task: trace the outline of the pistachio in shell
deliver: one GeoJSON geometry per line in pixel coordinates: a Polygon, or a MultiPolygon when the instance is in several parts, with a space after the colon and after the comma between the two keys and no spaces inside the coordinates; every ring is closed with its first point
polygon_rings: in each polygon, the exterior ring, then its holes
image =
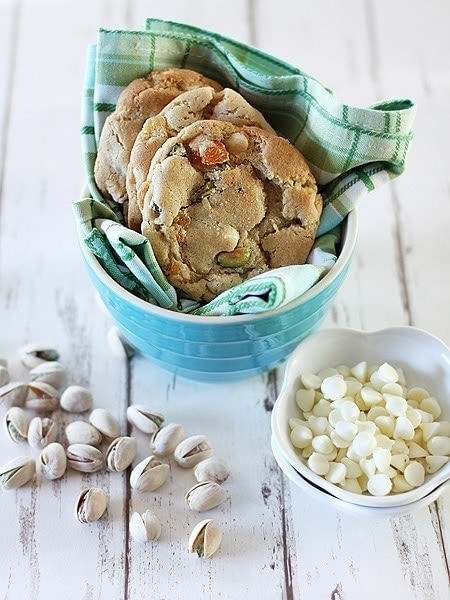
{"type": "Polygon", "coordinates": [[[44,419],[38,416],[31,419],[28,429],[28,441],[31,446],[36,449],[42,449],[50,443],[55,442],[58,436],[58,430],[56,422],[49,418],[44,417],[44,419]]]}
{"type": "Polygon", "coordinates": [[[107,508],[108,500],[105,491],[100,488],[92,487],[82,490],[76,502],[76,513],[78,520],[82,523],[91,523],[101,519],[107,508]]]}
{"type": "Polygon", "coordinates": [[[29,424],[30,419],[27,414],[22,408],[15,406],[9,408],[4,417],[4,423],[9,437],[15,442],[22,442],[27,440],[29,424]]]}
{"type": "Polygon", "coordinates": [[[122,436],[115,439],[110,445],[106,453],[106,468],[110,471],[124,471],[133,461],[136,455],[137,447],[137,443],[135,438],[128,436],[122,436]]]}
{"type": "Polygon", "coordinates": [[[37,411],[38,412],[52,412],[58,408],[60,395],[58,390],[50,384],[39,381],[35,381],[28,384],[28,395],[25,401],[25,408],[37,411]]]}
{"type": "Polygon", "coordinates": [[[213,454],[213,450],[205,435],[193,435],[181,441],[176,447],[174,451],[174,459],[178,465],[184,468],[189,468],[194,467],[197,463],[213,454]]]}
{"type": "Polygon", "coordinates": [[[50,480],[60,479],[65,474],[67,467],[67,459],[66,452],[62,444],[56,442],[52,442],[45,447],[40,453],[39,460],[41,471],[46,478],[50,480]]]}
{"type": "Polygon", "coordinates": [[[91,412],[89,417],[89,421],[103,436],[107,438],[114,439],[120,436],[120,428],[119,424],[117,420],[110,412],[105,409],[100,408],[96,408],[91,412]]]}
{"type": "Polygon", "coordinates": [[[67,465],[75,470],[82,472],[89,473],[95,472],[101,470],[104,466],[104,459],[103,455],[99,449],[93,446],[86,444],[71,444],[66,448],[67,465]]]}
{"type": "Polygon", "coordinates": [[[4,490],[8,490],[15,489],[24,485],[30,481],[34,477],[36,469],[35,460],[29,456],[21,455],[9,461],[0,468],[0,487],[4,490]]]}
{"type": "Polygon", "coordinates": [[[170,465],[162,462],[156,457],[154,455],[150,455],[138,463],[133,469],[130,475],[130,484],[132,488],[140,491],[147,492],[153,491],[157,489],[166,481],[170,471],[170,465]]]}
{"type": "Polygon", "coordinates": [[[140,542],[156,541],[160,537],[162,529],[161,523],[156,514],[149,510],[148,510],[141,514],[135,511],[131,516],[130,521],[130,532],[133,539],[140,542]]]}
{"type": "Polygon", "coordinates": [[[209,558],[216,552],[220,545],[222,538],[222,531],[219,525],[211,519],[199,521],[192,531],[189,538],[189,551],[192,553],[196,552],[198,556],[202,558],[209,558]]]}

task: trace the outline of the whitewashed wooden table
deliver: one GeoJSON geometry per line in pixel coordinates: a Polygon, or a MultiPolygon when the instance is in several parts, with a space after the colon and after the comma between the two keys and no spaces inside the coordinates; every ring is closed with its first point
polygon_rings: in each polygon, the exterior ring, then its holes
{"type": "MultiPolygon", "coordinates": [[[[265,0],[185,1],[0,0],[0,355],[11,357],[24,342],[41,341],[57,347],[69,373],[69,382],[87,386],[94,393],[95,405],[110,409],[125,426],[125,408],[132,403],[148,404],[171,421],[183,422],[188,433],[206,433],[216,449],[232,466],[232,477],[225,483],[229,499],[209,514],[224,527],[222,547],[211,560],[201,560],[187,551],[187,537],[198,516],[187,509],[183,496],[193,476],[176,468],[161,490],[148,494],[131,493],[124,474],[103,472],[89,476],[70,471],[63,479],[51,483],[38,475],[35,481],[17,491],[0,492],[0,597],[4,600],[228,599],[291,600],[369,600],[373,599],[446,600],[450,597],[450,492],[445,493],[438,501],[407,516],[383,520],[356,518],[315,504],[282,475],[270,451],[270,411],[280,385],[283,369],[234,384],[206,385],[174,376],[138,356],[128,361],[112,355],[106,341],[111,322],[99,306],[80,259],[70,207],[83,183],[79,134],[80,98],[86,45],[95,40],[98,27],[139,28],[147,15],[187,22],[245,41],[299,66],[326,84],[345,102],[363,106],[388,98],[409,97],[417,103],[416,136],[406,172],[397,180],[366,197],[360,205],[360,231],[356,255],[348,277],[323,327],[347,326],[368,330],[408,324],[424,328],[449,343],[450,196],[448,171],[450,152],[449,4],[444,0],[426,4],[417,0],[277,1],[265,0]],[[105,517],[97,523],[82,526],[74,516],[74,503],[82,486],[95,484],[106,490],[111,500],[105,517]],[[127,521],[132,510],[154,509],[164,523],[159,542],[145,545],[131,541],[127,521]]],[[[2,463],[19,453],[18,447],[1,430],[0,453],[2,463]]],[[[139,437],[139,454],[145,456],[145,438],[139,437]]],[[[57,418],[62,427],[69,417],[58,411],[57,418]]],[[[24,444],[19,452],[37,454],[24,444]]]]}

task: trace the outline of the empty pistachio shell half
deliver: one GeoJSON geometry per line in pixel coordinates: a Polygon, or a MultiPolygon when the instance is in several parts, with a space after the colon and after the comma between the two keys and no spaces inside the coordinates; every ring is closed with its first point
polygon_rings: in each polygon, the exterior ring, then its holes
{"type": "Polygon", "coordinates": [[[79,385],[71,385],[65,389],[61,395],[60,402],[61,408],[68,412],[81,413],[91,409],[93,405],[93,397],[90,391],[84,387],[79,385]]]}
{"type": "Polygon", "coordinates": [[[0,387],[8,383],[9,383],[10,379],[9,371],[5,365],[0,364],[0,387]]]}
{"type": "Polygon", "coordinates": [[[142,542],[155,541],[159,539],[162,529],[160,520],[152,511],[148,510],[141,514],[135,512],[131,515],[130,522],[130,531],[131,535],[134,540],[142,542]]]}
{"type": "Polygon", "coordinates": [[[193,529],[189,538],[189,551],[192,553],[196,552],[199,557],[209,558],[216,552],[220,545],[222,538],[222,533],[221,529],[217,523],[211,519],[207,519],[199,522],[193,529]]]}
{"type": "Polygon", "coordinates": [[[28,394],[28,384],[21,382],[10,382],[0,387],[0,405],[3,404],[7,406],[17,406],[22,407],[24,404],[28,394]]]}
{"type": "Polygon", "coordinates": [[[89,422],[104,436],[108,438],[113,439],[119,437],[120,433],[120,429],[119,424],[116,418],[108,411],[104,409],[100,408],[95,408],[91,413],[89,417],[89,422]]]}
{"type": "Polygon", "coordinates": [[[170,471],[170,467],[168,463],[163,463],[153,455],[151,455],[139,462],[133,469],[130,475],[130,484],[133,489],[145,492],[153,491],[160,487],[166,480],[170,471]]]}
{"type": "Polygon", "coordinates": [[[104,458],[99,449],[87,444],[71,444],[66,448],[67,465],[75,470],[82,472],[89,473],[98,471],[102,469],[104,465],[104,458]]]}
{"type": "Polygon", "coordinates": [[[221,484],[228,479],[230,472],[230,468],[227,462],[219,457],[212,456],[199,462],[194,468],[194,475],[198,482],[211,481],[221,484]]]}
{"type": "Polygon", "coordinates": [[[154,454],[158,456],[167,456],[173,453],[178,445],[183,439],[185,434],[185,429],[182,425],[174,423],[170,423],[161,428],[153,434],[151,442],[151,447],[154,454]]]}
{"type": "Polygon", "coordinates": [[[78,520],[82,523],[90,523],[99,520],[106,510],[108,501],[106,493],[100,488],[92,487],[94,488],[87,488],[82,490],[77,500],[76,507],[76,513],[78,520]]]}
{"type": "Polygon", "coordinates": [[[28,435],[28,441],[31,446],[36,449],[42,449],[50,443],[55,442],[58,436],[58,430],[57,425],[53,420],[48,418],[35,417],[29,422],[28,435]]]}
{"type": "Polygon", "coordinates": [[[123,471],[132,463],[136,455],[137,447],[136,439],[128,436],[123,436],[115,439],[110,445],[106,453],[106,466],[109,471],[123,471]]]}
{"type": "Polygon", "coordinates": [[[53,386],[47,383],[38,381],[28,383],[29,394],[25,401],[25,408],[31,409],[40,412],[51,412],[59,407],[59,399],[60,395],[57,389],[53,386]]]}
{"type": "Polygon", "coordinates": [[[182,440],[176,447],[174,453],[174,458],[178,465],[184,468],[189,468],[194,467],[197,463],[213,454],[213,450],[205,435],[195,435],[182,440]]]}
{"type": "Polygon", "coordinates": [[[47,361],[39,364],[29,371],[30,381],[40,381],[51,385],[56,388],[59,388],[62,384],[66,375],[66,369],[59,361],[47,361]]]}
{"type": "Polygon", "coordinates": [[[152,434],[159,429],[164,421],[164,417],[162,415],[155,413],[148,407],[141,405],[132,405],[127,408],[127,420],[142,432],[152,434]]]}
{"type": "Polygon", "coordinates": [[[0,485],[3,490],[8,490],[15,489],[22,486],[31,480],[35,474],[36,469],[35,460],[27,456],[19,456],[9,461],[0,468],[0,485]]]}
{"type": "Polygon", "coordinates": [[[73,421],[66,426],[65,430],[65,434],[68,444],[80,443],[95,446],[99,446],[102,440],[102,434],[91,424],[85,421],[73,421]]]}
{"type": "Polygon", "coordinates": [[[196,484],[188,491],[185,497],[186,502],[191,509],[199,512],[209,510],[215,508],[225,500],[226,496],[226,492],[217,482],[207,481],[196,484]]]}
{"type": "Polygon", "coordinates": [[[42,344],[27,344],[20,349],[18,354],[23,365],[28,368],[31,369],[46,361],[56,361],[59,357],[59,352],[52,348],[42,344]]]}
{"type": "Polygon", "coordinates": [[[42,450],[39,459],[41,471],[46,478],[50,480],[54,480],[62,477],[66,471],[67,467],[67,459],[66,452],[62,444],[56,442],[52,442],[42,450]]]}
{"type": "Polygon", "coordinates": [[[25,411],[19,407],[13,406],[5,413],[4,420],[5,426],[8,434],[11,439],[16,442],[21,442],[27,439],[29,423],[29,418],[25,411]]]}

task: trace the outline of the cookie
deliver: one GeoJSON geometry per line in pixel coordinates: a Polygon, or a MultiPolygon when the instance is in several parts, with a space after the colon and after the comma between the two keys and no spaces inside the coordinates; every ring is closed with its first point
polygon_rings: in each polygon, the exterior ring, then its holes
{"type": "Polygon", "coordinates": [[[261,113],[250,105],[238,92],[228,88],[217,93],[212,87],[205,87],[192,90],[179,95],[166,106],[159,114],[146,120],[137,136],[131,152],[127,173],[126,186],[129,203],[128,208],[128,227],[140,231],[143,201],[149,185],[148,174],[151,162],[156,152],[167,139],[176,135],[185,127],[199,120],[209,119],[229,121],[238,125],[254,125],[273,132],[272,128],[266,121],[261,113]]]}
{"type": "Polygon", "coordinates": [[[312,247],[322,209],[322,201],[313,175],[303,155],[286,139],[257,127],[236,125],[226,121],[202,120],[186,127],[177,135],[167,140],[156,153],[152,162],[148,178],[151,183],[144,198],[142,232],[150,241],[158,262],[171,283],[195,300],[209,301],[225,290],[255,275],[277,267],[304,263],[312,247]]]}
{"type": "Polygon", "coordinates": [[[115,111],[107,117],[100,135],[94,171],[95,180],[99,189],[106,198],[111,199],[118,203],[123,203],[127,201],[126,187],[126,173],[132,147],[141,128],[146,119],[157,114],[172,100],[180,94],[197,87],[210,86],[218,91],[223,88],[220,84],[194,71],[187,69],[170,68],[152,71],[145,77],[135,79],[123,90],[117,102],[115,111]]]}

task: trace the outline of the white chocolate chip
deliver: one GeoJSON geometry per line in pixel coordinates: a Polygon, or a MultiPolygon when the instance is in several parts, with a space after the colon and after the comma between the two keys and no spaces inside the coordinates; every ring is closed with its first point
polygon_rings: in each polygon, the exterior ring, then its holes
{"type": "Polygon", "coordinates": [[[311,442],[313,438],[313,434],[310,428],[304,425],[298,425],[292,429],[290,437],[293,445],[297,448],[306,448],[311,442]]]}
{"type": "Polygon", "coordinates": [[[405,440],[412,440],[414,436],[414,429],[411,423],[407,418],[403,416],[399,416],[396,420],[394,428],[394,438],[401,438],[405,440]]]}
{"type": "Polygon", "coordinates": [[[335,450],[335,446],[331,440],[327,435],[323,434],[313,438],[311,444],[314,450],[320,454],[329,455],[335,450]]]}
{"type": "Polygon", "coordinates": [[[408,404],[405,398],[396,395],[390,394],[384,394],[385,405],[386,409],[390,415],[398,417],[399,416],[404,416],[408,407],[408,404]]]}
{"type": "Polygon", "coordinates": [[[336,400],[342,398],[346,395],[347,391],[347,387],[342,375],[338,374],[325,378],[322,382],[321,386],[321,390],[325,398],[332,400],[336,400]]]}
{"type": "Polygon", "coordinates": [[[397,371],[394,367],[389,364],[385,362],[378,368],[377,373],[377,377],[382,381],[386,383],[396,383],[399,377],[397,371]]]}
{"type": "Polygon", "coordinates": [[[422,464],[416,461],[412,461],[408,464],[407,464],[404,470],[404,477],[407,483],[414,487],[420,486],[424,482],[425,474],[425,469],[422,464]]]}
{"type": "Polygon", "coordinates": [[[329,469],[325,477],[329,481],[332,483],[339,484],[345,480],[346,472],[346,468],[342,463],[330,462],[329,465],[329,469]]]}
{"type": "Polygon", "coordinates": [[[438,419],[441,414],[441,409],[438,402],[437,402],[436,398],[432,397],[428,397],[423,399],[420,403],[420,408],[426,412],[432,413],[434,419],[438,419]]]}
{"type": "Polygon", "coordinates": [[[363,361],[362,361],[350,369],[351,374],[357,379],[361,382],[363,382],[366,380],[367,372],[367,362],[363,361]]]}
{"type": "Polygon", "coordinates": [[[314,451],[308,459],[307,463],[310,469],[315,473],[319,475],[326,475],[329,470],[329,462],[326,457],[322,454],[315,452],[314,451]]]}
{"type": "Polygon", "coordinates": [[[444,436],[436,435],[428,440],[427,444],[427,448],[430,453],[434,455],[439,455],[446,456],[450,455],[450,438],[444,436]]]}
{"type": "Polygon", "coordinates": [[[299,389],[296,394],[296,402],[298,406],[301,410],[306,412],[310,411],[313,407],[315,402],[315,394],[314,389],[299,389]]]}
{"type": "Polygon", "coordinates": [[[368,479],[367,486],[369,493],[375,496],[384,496],[389,494],[392,488],[392,482],[390,478],[386,475],[382,473],[377,473],[368,479]]]}
{"type": "Polygon", "coordinates": [[[372,452],[376,446],[376,439],[374,435],[368,432],[364,431],[360,431],[355,437],[352,444],[354,450],[360,458],[364,458],[372,452]]]}
{"type": "Polygon", "coordinates": [[[391,460],[392,456],[390,450],[384,448],[376,447],[373,451],[373,458],[375,465],[376,469],[381,472],[385,472],[391,464],[391,460]]]}
{"type": "Polygon", "coordinates": [[[344,420],[354,422],[359,418],[360,410],[354,401],[348,400],[342,404],[341,409],[342,416],[344,420]]]}

